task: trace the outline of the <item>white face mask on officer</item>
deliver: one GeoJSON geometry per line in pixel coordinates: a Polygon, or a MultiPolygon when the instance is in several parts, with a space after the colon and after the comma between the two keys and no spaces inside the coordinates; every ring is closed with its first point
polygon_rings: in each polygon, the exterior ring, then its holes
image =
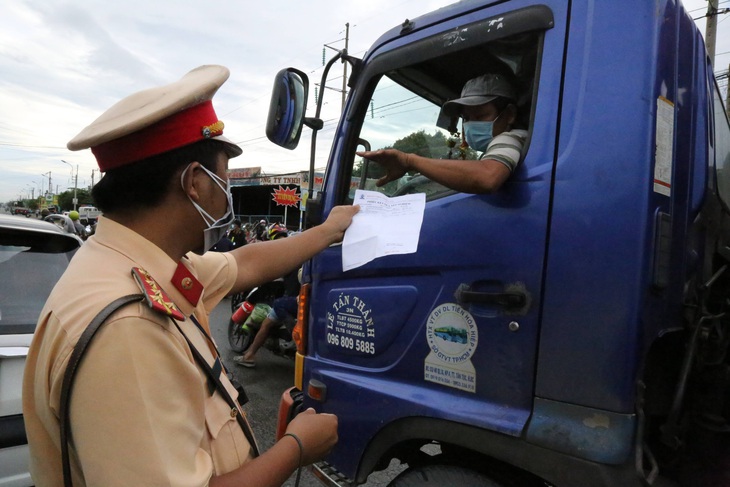
{"type": "MultiPolygon", "coordinates": [[[[224,181],[217,175],[201,165],[200,168],[206,172],[226,195],[227,199],[227,209],[225,213],[221,218],[217,220],[204,210],[188,195],[188,198],[199,213],[208,227],[204,230],[204,243],[201,255],[214,246],[226,233],[234,218],[233,212],[232,195],[230,191],[230,181],[224,181]]],[[[191,165],[188,165],[181,175],[181,184],[184,187],[183,183],[184,177],[191,165]]]]}

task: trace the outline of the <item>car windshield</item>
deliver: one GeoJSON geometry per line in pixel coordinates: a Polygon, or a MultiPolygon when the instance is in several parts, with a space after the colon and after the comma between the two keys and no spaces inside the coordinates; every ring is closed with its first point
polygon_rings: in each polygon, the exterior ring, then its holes
{"type": "Polygon", "coordinates": [[[33,333],[41,311],[52,289],[67,267],[75,248],[38,246],[31,240],[24,246],[15,237],[9,246],[5,235],[0,235],[0,335],[23,333],[33,333]]]}

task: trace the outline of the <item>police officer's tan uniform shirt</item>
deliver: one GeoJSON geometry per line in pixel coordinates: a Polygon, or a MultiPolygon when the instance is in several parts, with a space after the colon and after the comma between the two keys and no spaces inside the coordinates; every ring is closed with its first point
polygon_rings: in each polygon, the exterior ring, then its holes
{"type": "MultiPolygon", "coordinates": [[[[205,375],[196,364],[186,341],[169,319],[142,302],[128,305],[111,316],[94,338],[78,370],[71,401],[71,457],[74,486],[150,485],[199,486],[207,485],[211,476],[232,471],[250,458],[251,448],[225,400],[218,393],[210,394],[205,375]]],[[[25,422],[31,450],[31,472],[37,486],[62,485],[62,474],[58,415],[62,379],[72,349],[83,330],[98,312],[117,297],[141,292],[131,274],[132,267],[141,267],[153,277],[187,318],[193,313],[204,326],[208,326],[208,314],[231,289],[238,272],[233,256],[210,252],[201,257],[190,255],[185,264],[204,286],[203,295],[195,307],[169,282],[178,266],[163,251],[139,235],[108,219],[101,218],[95,235],[82,246],[52,293],[41,315],[26,365],[23,396],[25,422]]],[[[188,319],[178,325],[210,364],[215,360],[203,333],[188,319]]],[[[235,391],[223,374],[222,379],[235,398],[235,391]]]]}

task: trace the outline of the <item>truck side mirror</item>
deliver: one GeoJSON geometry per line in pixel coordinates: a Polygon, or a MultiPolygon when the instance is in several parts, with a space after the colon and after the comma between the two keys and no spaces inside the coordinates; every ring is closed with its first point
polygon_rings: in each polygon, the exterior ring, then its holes
{"type": "Polygon", "coordinates": [[[266,127],[266,135],[271,142],[288,149],[296,149],[302,130],[307,102],[308,86],[308,78],[305,73],[293,68],[287,68],[278,72],[275,78],[266,127]]]}

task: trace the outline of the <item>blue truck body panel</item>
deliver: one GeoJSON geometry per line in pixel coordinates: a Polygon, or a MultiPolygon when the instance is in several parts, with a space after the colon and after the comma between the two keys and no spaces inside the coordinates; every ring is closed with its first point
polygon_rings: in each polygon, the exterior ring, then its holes
{"type": "MultiPolygon", "coordinates": [[[[414,459],[405,440],[435,441],[489,457],[558,485],[628,485],[627,477],[641,486],[643,472],[633,473],[637,431],[644,435],[644,390],[655,400],[656,389],[672,388],[685,346],[673,348],[670,385],[651,375],[657,341],[687,329],[690,288],[713,273],[710,256],[718,236],[698,223],[709,202],[720,208],[714,151],[723,162],[728,154],[715,130],[729,131],[700,34],[680,3],[669,0],[646,2],[616,1],[515,0],[490,2],[466,1],[440,9],[387,32],[374,43],[360,65],[336,134],[319,199],[325,211],[351,201],[352,191],[367,175],[355,176],[354,150],[363,139],[374,143],[379,135],[366,115],[387,77],[436,105],[455,96],[471,68],[467,62],[485,44],[487,53],[524,75],[529,137],[522,161],[503,188],[493,194],[472,195],[451,191],[427,200],[417,253],[380,258],[343,273],[341,246],[327,248],[307,265],[304,277],[311,285],[307,349],[302,378],[327,385],[326,401],[305,398],[304,404],[339,417],[339,443],[327,461],[345,476],[360,482],[388,455],[414,459]],[[526,303],[516,308],[460,300],[463,288],[483,294],[518,291],[526,303]],[[443,73],[445,56],[454,56],[453,75],[443,73]],[[443,424],[469,432],[454,440],[443,424]],[[433,431],[408,430],[433,420],[433,431]]],[[[664,418],[670,408],[667,401],[650,412],[664,418]]]]}

